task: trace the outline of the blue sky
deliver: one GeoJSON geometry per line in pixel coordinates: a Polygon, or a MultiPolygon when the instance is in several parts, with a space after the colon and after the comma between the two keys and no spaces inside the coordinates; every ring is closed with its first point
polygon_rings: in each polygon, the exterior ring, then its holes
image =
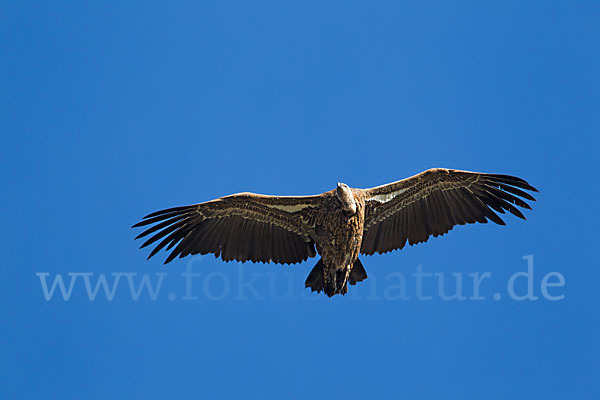
{"type": "MultiPolygon", "coordinates": [[[[4,2],[0,14],[0,130],[3,134],[2,158],[3,256],[0,285],[0,398],[279,398],[401,398],[520,399],[598,398],[600,392],[597,380],[600,325],[597,289],[600,278],[594,240],[597,224],[600,81],[599,25],[600,7],[597,2],[319,2],[62,2],[4,2]],[[459,227],[443,237],[387,255],[361,258],[371,278],[332,300],[303,291],[304,280],[317,259],[293,266],[223,263],[213,257],[162,264],[165,254],[147,262],[130,226],[151,210],[199,202],[241,191],[287,195],[319,193],[333,188],[338,180],[355,187],[369,187],[404,178],[433,166],[521,175],[541,190],[526,222],[507,216],[507,227],[483,225],[459,227]],[[422,287],[433,299],[418,300],[412,275],[420,265],[423,272],[444,273],[448,293],[460,273],[467,298],[472,292],[469,273],[492,274],[480,287],[485,300],[444,300],[436,295],[435,277],[422,287]],[[69,273],[86,273],[93,286],[102,273],[112,284],[115,272],[123,275],[111,301],[100,291],[92,301],[79,274],[67,301],[57,291],[46,301],[40,272],[50,284],[59,273],[69,285],[69,273]],[[506,292],[511,275],[528,270],[527,255],[533,255],[533,300],[514,301],[506,292]],[[564,286],[548,289],[563,300],[550,301],[541,295],[541,281],[552,271],[564,276],[564,286]],[[145,273],[152,285],[163,279],[154,301],[144,288],[135,302],[127,285],[130,279],[137,286],[145,273]],[[396,273],[404,274],[408,299],[391,298],[391,286],[396,273]],[[192,279],[194,300],[187,300],[183,274],[188,266],[201,275],[192,279]]],[[[514,292],[526,293],[526,278],[519,278],[514,292]]]]}

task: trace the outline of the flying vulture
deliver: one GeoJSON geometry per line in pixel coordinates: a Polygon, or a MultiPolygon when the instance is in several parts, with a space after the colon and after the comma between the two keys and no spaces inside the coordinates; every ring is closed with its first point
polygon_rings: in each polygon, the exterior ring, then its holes
{"type": "Polygon", "coordinates": [[[429,237],[443,235],[457,225],[491,221],[501,225],[506,225],[497,213],[504,214],[506,210],[519,218],[526,219],[516,206],[532,209],[523,199],[535,201],[525,190],[537,192],[529,183],[518,177],[439,168],[429,170],[400,181],[368,189],[353,189],[342,183],[337,183],[337,188],[319,195],[307,196],[272,196],[249,193],[240,193],[193,205],[170,208],[150,214],[132,227],[148,226],[136,239],[149,236],[140,248],[159,242],[150,253],[149,258],[165,247],[170,252],[164,264],[191,254],[212,254],[226,261],[274,262],[281,264],[299,263],[319,254],[321,257],[306,279],[305,286],[317,292],[323,291],[329,296],[346,293],[348,282],[353,285],[368,277],[358,255],[381,253],[403,248],[407,241],[411,245],[427,241],[429,237]]]}

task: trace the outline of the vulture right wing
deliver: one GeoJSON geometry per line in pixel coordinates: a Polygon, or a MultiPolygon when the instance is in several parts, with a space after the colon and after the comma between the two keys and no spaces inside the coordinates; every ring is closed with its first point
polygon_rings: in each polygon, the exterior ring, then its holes
{"type": "Polygon", "coordinates": [[[148,215],[133,227],[153,225],[136,237],[137,239],[153,234],[141,245],[141,249],[161,239],[150,254],[148,259],[166,246],[166,250],[173,249],[167,258],[165,264],[177,257],[184,257],[190,254],[205,254],[212,253],[226,261],[236,260],[241,261],[288,263],[298,263],[316,255],[313,238],[314,219],[313,212],[319,205],[320,196],[302,196],[298,197],[276,196],[268,196],[249,193],[241,193],[198,204],[162,210],[148,215]]]}

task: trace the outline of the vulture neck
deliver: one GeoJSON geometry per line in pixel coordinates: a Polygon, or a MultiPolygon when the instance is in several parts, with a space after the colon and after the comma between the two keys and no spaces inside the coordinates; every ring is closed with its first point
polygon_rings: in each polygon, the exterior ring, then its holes
{"type": "Polygon", "coordinates": [[[356,202],[353,195],[352,190],[346,185],[339,182],[336,191],[336,195],[346,216],[351,216],[355,214],[357,209],[356,202]]]}

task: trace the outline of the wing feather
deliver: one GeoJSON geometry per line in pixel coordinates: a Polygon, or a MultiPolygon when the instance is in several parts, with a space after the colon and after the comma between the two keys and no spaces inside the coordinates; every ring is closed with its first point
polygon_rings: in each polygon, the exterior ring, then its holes
{"type": "Polygon", "coordinates": [[[288,263],[297,263],[315,255],[313,235],[314,229],[307,221],[313,220],[311,213],[319,204],[320,196],[283,197],[241,193],[194,205],[170,208],[149,214],[141,221],[132,227],[147,227],[136,239],[148,236],[141,248],[159,242],[151,252],[148,259],[164,248],[170,252],[164,263],[170,262],[177,257],[184,257],[191,254],[212,254],[226,261],[236,260],[241,261],[288,263]]]}
{"type": "Polygon", "coordinates": [[[525,191],[538,192],[535,188],[522,178],[501,174],[490,174],[444,169],[431,169],[415,176],[396,182],[365,190],[366,197],[365,230],[361,251],[365,254],[382,253],[395,249],[401,249],[407,241],[411,245],[428,240],[429,236],[437,236],[445,234],[455,226],[474,223],[486,223],[490,220],[501,225],[506,224],[498,214],[503,214],[507,211],[519,218],[526,219],[518,207],[531,210],[530,205],[524,200],[535,201],[534,197],[525,191]]]}

